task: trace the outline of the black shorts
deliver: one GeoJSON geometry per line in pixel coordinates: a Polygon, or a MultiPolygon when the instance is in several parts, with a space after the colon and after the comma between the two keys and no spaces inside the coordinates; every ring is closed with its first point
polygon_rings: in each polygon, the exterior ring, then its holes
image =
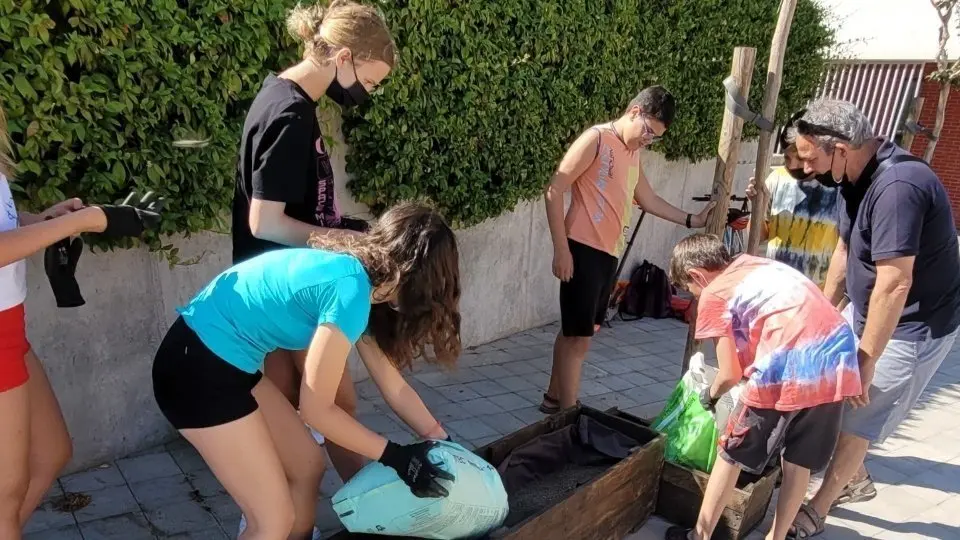
{"type": "Polygon", "coordinates": [[[560,283],[560,295],[561,326],[563,335],[573,337],[588,337],[594,335],[594,327],[603,322],[610,296],[612,292],[614,275],[618,263],[617,258],[607,253],[572,240],[567,240],[573,261],[573,278],[569,281],[560,283]]]}
{"type": "Polygon", "coordinates": [[[258,406],[251,392],[262,377],[262,373],[249,374],[233,366],[209,350],[182,318],[178,318],[166,334],[155,357],[152,373],[155,399],[161,411],[177,430],[213,427],[240,419],[256,411],[258,406]]]}
{"type": "Polygon", "coordinates": [[[730,415],[727,428],[721,437],[719,455],[726,461],[738,466],[743,470],[755,474],[761,474],[771,459],[782,452],[783,459],[787,462],[816,472],[825,468],[833,455],[840,431],[843,407],[843,401],[790,412],[755,408],[739,403],[730,415]]]}

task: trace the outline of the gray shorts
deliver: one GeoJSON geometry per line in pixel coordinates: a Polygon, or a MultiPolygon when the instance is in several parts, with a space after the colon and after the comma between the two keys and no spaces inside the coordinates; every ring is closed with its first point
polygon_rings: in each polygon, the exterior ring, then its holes
{"type": "MultiPolygon", "coordinates": [[[[936,339],[930,337],[918,342],[890,340],[876,364],[875,373],[869,396],[871,401],[866,407],[855,409],[846,404],[844,408],[841,431],[867,440],[873,443],[881,443],[898,428],[899,424],[905,419],[953,346],[960,332],[959,328],[950,334],[936,339]]],[[[843,313],[849,324],[852,320],[853,307],[850,303],[843,313]]]]}

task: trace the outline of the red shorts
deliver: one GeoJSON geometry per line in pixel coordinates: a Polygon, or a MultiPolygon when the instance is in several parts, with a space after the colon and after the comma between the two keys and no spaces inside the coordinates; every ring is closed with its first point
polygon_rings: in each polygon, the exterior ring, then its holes
{"type": "Polygon", "coordinates": [[[16,388],[26,383],[29,377],[25,357],[26,353],[31,349],[26,337],[24,304],[20,304],[14,307],[0,311],[0,392],[2,392],[16,388]]]}

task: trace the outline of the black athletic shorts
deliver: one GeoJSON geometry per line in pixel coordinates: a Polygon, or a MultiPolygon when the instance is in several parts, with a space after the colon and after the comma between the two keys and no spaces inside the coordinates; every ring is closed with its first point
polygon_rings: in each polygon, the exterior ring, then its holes
{"type": "Polygon", "coordinates": [[[833,455],[840,431],[843,407],[843,402],[839,401],[801,410],[787,412],[770,409],[758,409],[739,403],[730,415],[726,430],[720,439],[720,457],[750,473],[761,474],[771,459],[781,453],[786,462],[817,472],[825,468],[833,455]]]}
{"type": "Polygon", "coordinates": [[[607,306],[613,287],[613,280],[617,265],[617,258],[607,253],[572,240],[567,239],[573,262],[573,275],[570,281],[560,283],[560,304],[562,335],[567,336],[589,337],[594,335],[594,326],[603,322],[607,306]]]}
{"type": "Polygon", "coordinates": [[[209,350],[182,318],[177,319],[164,338],[155,357],[152,374],[155,399],[161,411],[177,430],[212,427],[228,423],[246,416],[257,410],[258,405],[251,391],[261,379],[262,373],[249,374],[233,366],[209,350]]]}

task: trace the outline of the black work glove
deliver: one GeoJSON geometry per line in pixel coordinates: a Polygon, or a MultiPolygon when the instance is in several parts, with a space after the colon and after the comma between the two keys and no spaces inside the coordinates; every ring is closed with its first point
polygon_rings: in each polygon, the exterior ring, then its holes
{"type": "Polygon", "coordinates": [[[369,231],[370,226],[368,222],[360,219],[345,217],[341,217],[340,222],[340,227],[344,229],[365,233],[369,231]]]}
{"type": "Polygon", "coordinates": [[[432,498],[445,497],[449,494],[446,488],[439,483],[438,479],[454,481],[455,477],[431,463],[428,457],[428,453],[435,443],[431,441],[425,441],[401,446],[389,440],[379,462],[394,469],[402,480],[408,485],[415,496],[423,498],[432,498]]]}
{"type": "Polygon", "coordinates": [[[159,224],[161,217],[159,213],[165,199],[156,197],[154,191],[149,191],[138,201],[134,202],[136,192],[132,191],[124,201],[118,205],[97,205],[105,214],[107,222],[106,228],[101,234],[106,237],[116,238],[129,237],[140,237],[146,230],[154,228],[159,224]]]}
{"type": "Polygon", "coordinates": [[[706,411],[715,412],[715,408],[719,398],[715,398],[711,397],[711,387],[707,386],[700,392],[699,399],[700,403],[706,411]]]}
{"type": "Polygon", "coordinates": [[[84,305],[85,301],[82,296],[75,275],[78,262],[83,250],[83,241],[78,237],[73,239],[66,238],[46,248],[44,255],[44,268],[51,286],[58,307],[63,308],[78,307],[84,305]]]}

